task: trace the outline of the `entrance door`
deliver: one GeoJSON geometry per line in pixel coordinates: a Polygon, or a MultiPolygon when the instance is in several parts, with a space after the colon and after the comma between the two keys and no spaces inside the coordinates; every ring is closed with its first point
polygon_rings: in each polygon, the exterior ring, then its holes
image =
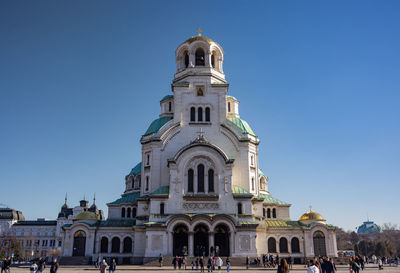
{"type": "Polygon", "coordinates": [[[182,225],[178,225],[174,230],[173,239],[173,255],[176,256],[182,256],[187,255],[188,251],[188,230],[186,226],[182,225]]]}
{"type": "Polygon", "coordinates": [[[204,225],[200,225],[195,226],[194,233],[194,252],[195,256],[208,256],[209,254],[209,245],[208,228],[204,225]]]}
{"type": "Polygon", "coordinates": [[[80,230],[81,231],[77,231],[74,235],[73,250],[73,256],[85,256],[86,237],[86,233],[85,232],[80,230]]]}
{"type": "Polygon", "coordinates": [[[229,234],[229,230],[227,226],[223,225],[218,225],[215,229],[215,237],[214,235],[215,249],[216,255],[227,257],[230,256],[229,234]]]}
{"type": "Polygon", "coordinates": [[[324,234],[320,231],[318,231],[314,233],[313,237],[314,251],[314,255],[318,257],[326,256],[326,247],[325,238],[324,234]]]}

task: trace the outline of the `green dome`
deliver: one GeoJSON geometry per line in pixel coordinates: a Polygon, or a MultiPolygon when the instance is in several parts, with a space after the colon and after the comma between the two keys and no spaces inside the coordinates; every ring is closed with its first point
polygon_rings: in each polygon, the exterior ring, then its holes
{"type": "Polygon", "coordinates": [[[162,117],[157,119],[152,122],[143,136],[149,135],[150,134],[157,133],[159,129],[169,121],[173,118],[171,117],[162,117]]]}
{"type": "Polygon", "coordinates": [[[160,102],[170,99],[174,97],[173,95],[167,95],[163,97],[160,101],[160,102]]]}
{"type": "Polygon", "coordinates": [[[228,120],[232,122],[234,124],[245,134],[249,134],[255,136],[256,136],[249,124],[244,120],[237,117],[229,117],[228,120]]]}

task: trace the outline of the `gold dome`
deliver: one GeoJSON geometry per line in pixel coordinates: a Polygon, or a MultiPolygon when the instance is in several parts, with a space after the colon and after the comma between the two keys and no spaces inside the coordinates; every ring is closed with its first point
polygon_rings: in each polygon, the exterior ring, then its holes
{"type": "Polygon", "coordinates": [[[78,220],[99,220],[99,216],[92,212],[87,211],[83,211],[81,212],[73,219],[78,220]]]}
{"type": "Polygon", "coordinates": [[[300,217],[299,221],[326,221],[319,213],[315,212],[312,211],[310,207],[310,211],[306,213],[305,213],[300,217]]]}

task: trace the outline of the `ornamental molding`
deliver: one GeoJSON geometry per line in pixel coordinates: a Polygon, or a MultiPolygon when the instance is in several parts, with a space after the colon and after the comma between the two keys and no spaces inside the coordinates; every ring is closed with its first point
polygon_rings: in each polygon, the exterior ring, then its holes
{"type": "Polygon", "coordinates": [[[183,209],[188,210],[194,211],[205,210],[215,210],[219,208],[219,204],[217,203],[183,203],[182,206],[183,209]]]}

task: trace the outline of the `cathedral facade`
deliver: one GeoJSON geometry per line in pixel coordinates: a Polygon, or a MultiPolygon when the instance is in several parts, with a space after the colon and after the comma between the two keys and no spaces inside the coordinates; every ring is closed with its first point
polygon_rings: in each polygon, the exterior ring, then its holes
{"type": "Polygon", "coordinates": [[[239,100],[227,94],[229,86],[223,71],[224,52],[221,46],[212,40],[199,34],[183,42],[175,51],[177,68],[171,86],[172,94],[166,96],[160,101],[161,111],[158,118],[153,121],[140,139],[142,146],[142,159],[125,178],[125,191],[120,198],[108,204],[108,218],[103,220],[102,212],[84,202],[74,209],[64,205],[54,226],[58,244],[64,257],[111,257],[125,263],[141,263],[153,259],[161,254],[166,257],[178,255],[199,256],[215,255],[237,257],[249,256],[254,257],[267,253],[286,257],[290,256],[298,262],[314,256],[337,256],[336,227],[327,224],[325,219],[311,209],[298,220],[290,220],[290,204],[273,197],[268,188],[268,177],[259,169],[259,139],[250,126],[239,114],[239,100]]]}

